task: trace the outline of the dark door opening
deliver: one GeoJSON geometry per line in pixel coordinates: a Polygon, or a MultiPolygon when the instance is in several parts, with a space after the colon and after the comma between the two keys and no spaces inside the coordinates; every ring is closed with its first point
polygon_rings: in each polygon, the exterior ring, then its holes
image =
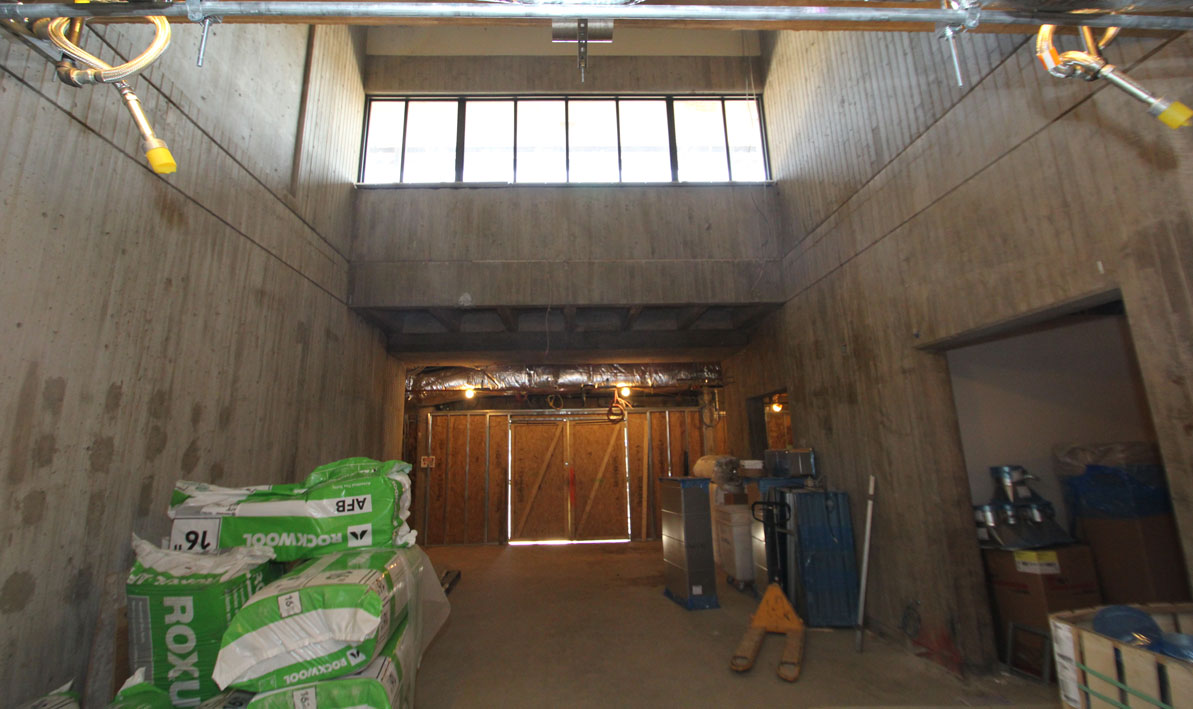
{"type": "Polygon", "coordinates": [[[1179,540],[1170,509],[1164,514],[1100,513],[1075,500],[1069,480],[1087,472],[1086,463],[1104,464],[1134,475],[1135,465],[1150,465],[1163,486],[1162,463],[1127,320],[1121,300],[1088,310],[1031,324],[946,351],[964,458],[974,506],[996,503],[985,509],[999,520],[981,543],[1000,658],[1017,669],[1045,677],[1050,657],[1044,650],[1048,612],[1106,604],[1189,600],[1179,540]],[[997,466],[1020,466],[1028,472],[1027,487],[1046,502],[1042,514],[1053,514],[1059,529],[1072,535],[1073,544],[1053,544],[1044,549],[1031,538],[1028,505],[1006,505],[1007,489],[1019,500],[1020,488],[999,486],[990,468],[997,466]],[[1068,582],[1063,593],[1054,584],[1038,583],[1043,574],[1061,574],[1068,582]]]}

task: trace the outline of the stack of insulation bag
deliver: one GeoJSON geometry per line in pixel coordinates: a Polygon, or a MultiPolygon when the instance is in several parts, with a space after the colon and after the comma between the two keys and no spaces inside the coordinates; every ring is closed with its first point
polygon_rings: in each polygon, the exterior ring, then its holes
{"type": "Polygon", "coordinates": [[[128,709],[178,707],[231,708],[408,707],[413,704],[415,674],[423,652],[446,619],[449,606],[428,558],[414,543],[414,533],[406,524],[411,498],[409,463],[353,458],[318,467],[301,484],[229,488],[190,482],[178,482],[169,512],[174,524],[166,550],[134,537],[136,561],[127,583],[130,666],[136,671],[110,706],[128,709]]]}

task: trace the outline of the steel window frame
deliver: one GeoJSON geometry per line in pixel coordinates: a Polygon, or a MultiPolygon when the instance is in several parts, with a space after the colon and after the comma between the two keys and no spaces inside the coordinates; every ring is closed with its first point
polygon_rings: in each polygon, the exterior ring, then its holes
{"type": "Polygon", "coordinates": [[[719,93],[599,94],[380,94],[366,96],[360,155],[358,163],[358,185],[365,186],[443,187],[448,186],[553,186],[582,185],[617,186],[755,184],[761,181],[734,179],[726,109],[726,102],[732,100],[753,101],[758,115],[759,140],[764,176],[761,182],[770,181],[771,175],[763,97],[758,93],[723,92],[719,93]],[[404,179],[409,106],[412,101],[457,101],[456,149],[454,158],[455,178],[452,182],[407,183],[404,179]],[[513,103],[512,179],[509,183],[468,182],[463,179],[464,165],[465,130],[468,101],[509,101],[513,103]],[[695,100],[716,101],[720,104],[728,179],[724,181],[680,181],[674,105],[676,100],[695,100]],[[655,182],[627,182],[624,178],[622,132],[620,121],[621,102],[635,100],[664,101],[666,113],[671,180],[655,182]],[[564,141],[565,173],[564,182],[520,182],[518,178],[518,129],[520,106],[524,101],[549,101],[564,101],[564,141]],[[613,101],[618,173],[618,182],[571,182],[571,144],[570,105],[571,101],[599,101],[613,101]],[[399,179],[397,183],[364,183],[373,103],[403,101],[399,179]]]}

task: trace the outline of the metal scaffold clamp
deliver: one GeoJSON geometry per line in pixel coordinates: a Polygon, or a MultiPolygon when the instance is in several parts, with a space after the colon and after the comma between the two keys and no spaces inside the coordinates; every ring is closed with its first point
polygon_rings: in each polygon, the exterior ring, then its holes
{"type": "Polygon", "coordinates": [[[202,4],[201,0],[185,0],[185,7],[188,20],[196,23],[201,22],[206,18],[202,11],[202,4]]]}
{"type": "Polygon", "coordinates": [[[960,64],[956,37],[966,31],[977,28],[980,21],[981,7],[973,0],[942,0],[941,5],[942,9],[965,12],[964,18],[961,23],[942,24],[937,26],[938,36],[948,42],[955,75],[958,87],[964,87],[964,81],[960,64]]]}
{"type": "Polygon", "coordinates": [[[222,21],[222,16],[205,14],[202,5],[202,0],[185,0],[185,7],[188,20],[202,25],[202,32],[195,66],[202,68],[204,60],[206,47],[210,31],[211,25],[222,21]]]}
{"type": "Polygon", "coordinates": [[[1107,28],[1100,38],[1095,38],[1093,31],[1089,26],[1078,27],[1084,46],[1084,50],[1059,51],[1054,44],[1055,25],[1042,25],[1037,36],[1036,55],[1049,74],[1061,78],[1079,77],[1089,81],[1104,79],[1137,100],[1148,105],[1148,113],[1169,127],[1175,129],[1188,125],[1193,121],[1193,110],[1181,102],[1167,99],[1148,90],[1126,75],[1122,70],[1106,61],[1101,51],[1113,41],[1119,32],[1117,27],[1107,28]]]}

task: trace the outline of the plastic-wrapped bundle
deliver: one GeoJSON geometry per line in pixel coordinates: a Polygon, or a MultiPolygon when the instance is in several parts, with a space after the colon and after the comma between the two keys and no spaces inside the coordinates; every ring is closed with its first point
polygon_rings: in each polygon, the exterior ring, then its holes
{"type": "Polygon", "coordinates": [[[72,690],[72,681],[68,683],[44,696],[16,707],[15,709],[79,709],[79,695],[72,690]]]}
{"type": "Polygon", "coordinates": [[[222,637],[233,616],[254,594],[280,575],[280,565],[272,564],[273,552],[266,548],[239,548],[215,554],[199,554],[161,549],[134,536],[132,545],[137,558],[127,580],[130,667],[144,669],[145,681],[167,692],[170,702],[177,707],[193,707],[220,691],[211,678],[222,637]]]}
{"type": "Polygon", "coordinates": [[[1171,512],[1171,499],[1162,467],[1157,465],[1130,465],[1122,467],[1112,467],[1090,464],[1082,475],[1065,479],[1066,489],[1066,500],[1074,517],[1081,518],[1100,518],[1127,519],[1167,514],[1171,512]]]}
{"type": "MultiPolygon", "coordinates": [[[[139,668],[124,684],[106,709],[170,709],[174,706],[168,693],[157,687],[147,680],[145,668],[139,668]]],[[[186,706],[197,706],[197,700],[186,706]]]]}
{"type": "Polygon", "coordinates": [[[428,577],[438,588],[429,560],[419,547],[405,549],[377,548],[327,555],[302,565],[256,594],[236,615],[225,633],[213,677],[222,688],[233,687],[259,692],[357,672],[376,658],[394,631],[414,610],[416,640],[422,625],[420,583],[425,589],[428,577]]]}
{"type": "Polygon", "coordinates": [[[403,620],[377,658],[360,671],[346,676],[302,684],[258,694],[248,702],[245,709],[292,709],[296,707],[324,707],[333,708],[345,707],[379,709],[395,709],[411,707],[413,703],[415,678],[418,660],[418,643],[412,625],[412,614],[403,620]]]}
{"type": "Polygon", "coordinates": [[[399,461],[381,462],[366,458],[350,458],[316,468],[301,484],[229,488],[185,481],[177,483],[169,514],[174,521],[171,537],[171,549],[206,553],[219,548],[268,546],[274,549],[278,561],[296,560],[349,549],[383,545],[407,546],[414,543],[415,534],[406,523],[411,501],[410,464],[399,461]]]}

